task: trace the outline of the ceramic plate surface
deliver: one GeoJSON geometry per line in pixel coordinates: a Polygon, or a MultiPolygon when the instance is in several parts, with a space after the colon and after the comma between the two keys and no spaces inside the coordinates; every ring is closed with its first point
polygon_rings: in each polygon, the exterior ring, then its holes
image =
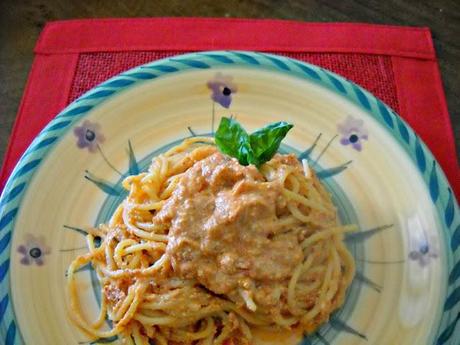
{"type": "MultiPolygon", "coordinates": [[[[373,344],[384,345],[443,344],[458,345],[460,309],[460,216],[457,202],[437,162],[415,133],[392,110],[366,91],[346,80],[321,68],[278,56],[244,52],[207,52],[180,56],[147,64],[124,73],[96,87],[68,107],[42,131],[18,163],[3,192],[0,203],[0,338],[6,344],[49,345],[90,343],[89,339],[70,322],[67,314],[68,298],[65,287],[67,266],[74,257],[84,252],[84,228],[106,221],[125,195],[120,183],[123,177],[146,169],[153,157],[183,139],[195,135],[210,135],[221,117],[233,115],[250,131],[275,121],[289,121],[295,125],[284,142],[281,152],[295,152],[301,158],[306,158],[332,193],[343,223],[358,223],[360,231],[347,237],[346,241],[356,260],[357,273],[343,307],[315,333],[303,339],[297,334],[259,337],[259,344],[373,344]]],[[[96,315],[99,298],[94,273],[89,267],[76,274],[88,318],[96,315]]],[[[117,339],[100,339],[101,343],[117,343],[117,339]]]]}

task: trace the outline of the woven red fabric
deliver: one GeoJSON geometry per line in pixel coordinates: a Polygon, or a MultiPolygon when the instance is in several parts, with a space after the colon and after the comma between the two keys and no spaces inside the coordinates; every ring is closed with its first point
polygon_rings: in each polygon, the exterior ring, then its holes
{"type": "Polygon", "coordinates": [[[82,94],[107,79],[129,69],[148,62],[180,54],[182,52],[174,51],[137,51],[133,52],[109,52],[87,53],[83,53],[79,55],[78,63],[76,67],[75,75],[69,97],[69,103],[77,98],[82,94]]]}
{"type": "Polygon", "coordinates": [[[429,147],[445,172],[458,198],[460,194],[460,173],[457,161],[454,139],[432,40],[429,28],[404,27],[351,23],[308,23],[274,20],[197,18],[133,18],[129,19],[96,19],[63,21],[48,23],[40,37],[34,50],[36,54],[0,175],[0,190],[21,155],[33,139],[50,120],[71,101],[92,87],[110,77],[137,65],[168,56],[194,51],[213,50],[248,50],[277,53],[312,63],[333,71],[357,83],[373,93],[399,113],[410,125],[429,147]]]}
{"type": "MultiPolygon", "coordinates": [[[[330,70],[355,82],[374,94],[398,112],[399,108],[391,60],[390,56],[378,55],[328,53],[299,53],[271,52],[315,64],[330,70]]],[[[152,61],[184,53],[175,51],[147,51],[137,52],[114,52],[86,53],[80,54],[69,98],[69,103],[85,92],[107,79],[133,67],[152,61]]]]}

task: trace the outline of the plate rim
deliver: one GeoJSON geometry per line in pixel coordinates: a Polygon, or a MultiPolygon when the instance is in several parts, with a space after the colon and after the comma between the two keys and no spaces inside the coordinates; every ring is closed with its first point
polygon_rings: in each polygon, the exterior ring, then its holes
{"type": "Polygon", "coordinates": [[[429,192],[432,202],[435,206],[446,244],[449,249],[447,266],[446,299],[442,309],[442,315],[438,325],[435,338],[437,345],[450,344],[455,340],[452,336],[460,319],[460,215],[458,203],[450,185],[441,167],[429,149],[410,126],[394,110],[368,91],[347,79],[319,66],[279,55],[246,51],[207,51],[195,53],[190,53],[153,61],[130,69],[115,76],[89,90],[65,108],[38,134],[18,161],[8,179],[0,197],[0,337],[6,345],[23,343],[21,333],[14,314],[9,273],[12,235],[15,227],[15,220],[28,185],[42,161],[62,136],[95,107],[124,90],[156,78],[189,70],[206,69],[232,66],[241,66],[274,71],[308,80],[352,102],[381,124],[404,150],[421,175],[429,192]]]}

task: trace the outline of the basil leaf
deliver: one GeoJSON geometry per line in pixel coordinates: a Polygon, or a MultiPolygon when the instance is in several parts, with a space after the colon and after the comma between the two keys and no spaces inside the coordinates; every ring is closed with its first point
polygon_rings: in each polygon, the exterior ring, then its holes
{"type": "Polygon", "coordinates": [[[250,143],[249,135],[241,125],[235,119],[223,117],[215,134],[215,140],[218,147],[222,152],[230,156],[237,158],[240,164],[245,165],[253,163],[254,157],[250,143]]]}
{"type": "Polygon", "coordinates": [[[268,125],[260,129],[249,135],[241,125],[235,119],[223,117],[216,132],[215,137],[216,144],[221,152],[233,157],[237,158],[240,164],[245,165],[253,164],[258,167],[264,163],[270,160],[277,151],[281,142],[293,125],[286,122],[279,122],[268,125]]]}
{"type": "Polygon", "coordinates": [[[275,154],[279,148],[281,142],[284,138],[288,132],[293,126],[292,124],[285,122],[277,122],[268,125],[256,131],[250,135],[250,143],[256,159],[256,165],[258,166],[270,160],[275,154]]]}

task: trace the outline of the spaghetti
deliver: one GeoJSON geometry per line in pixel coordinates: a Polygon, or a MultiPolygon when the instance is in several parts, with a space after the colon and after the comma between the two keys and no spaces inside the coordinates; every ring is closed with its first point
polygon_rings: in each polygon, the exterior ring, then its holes
{"type": "Polygon", "coordinates": [[[354,261],[343,242],[343,233],[354,230],[354,226],[339,226],[337,213],[329,195],[307,164],[301,165],[294,155],[276,155],[258,170],[253,166],[242,166],[235,160],[220,153],[210,138],[191,138],[154,159],[148,171],[125,179],[123,185],[130,193],[119,206],[108,223],[89,230],[87,237],[88,252],[76,258],[68,267],[68,284],[72,320],[93,338],[119,337],[123,344],[147,345],[151,339],[157,344],[224,344],[230,340],[237,344],[251,344],[253,327],[276,329],[300,328],[308,334],[328,319],[331,313],[343,303],[346,291],[354,275],[354,261]],[[95,321],[89,322],[83,314],[78,295],[75,272],[88,263],[92,265],[100,281],[102,295],[100,313],[95,321]],[[111,330],[104,326],[107,317],[113,323],[111,330]],[[96,238],[102,238],[98,246],[96,238]]]}

